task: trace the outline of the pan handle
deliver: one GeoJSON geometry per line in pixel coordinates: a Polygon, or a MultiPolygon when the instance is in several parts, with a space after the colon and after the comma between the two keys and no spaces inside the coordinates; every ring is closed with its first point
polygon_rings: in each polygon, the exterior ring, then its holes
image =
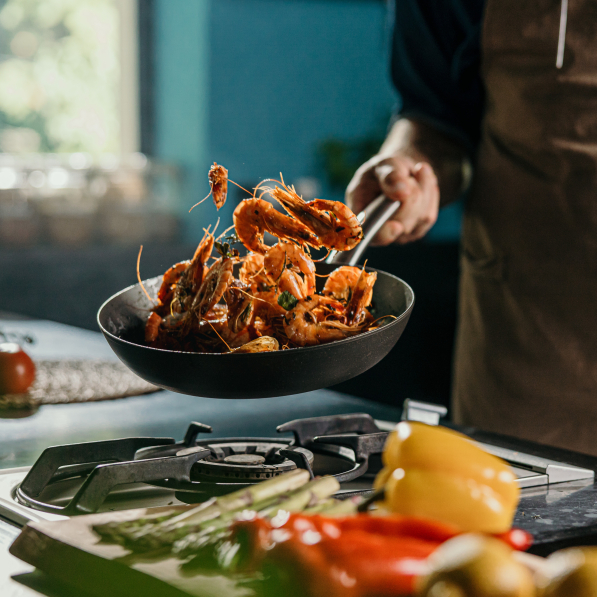
{"type": "Polygon", "coordinates": [[[358,263],[363,253],[382,226],[386,222],[391,218],[400,206],[400,201],[393,201],[381,194],[364,209],[357,217],[362,224],[363,232],[363,238],[355,248],[347,251],[332,251],[326,260],[327,264],[348,265],[353,266],[358,263]]]}

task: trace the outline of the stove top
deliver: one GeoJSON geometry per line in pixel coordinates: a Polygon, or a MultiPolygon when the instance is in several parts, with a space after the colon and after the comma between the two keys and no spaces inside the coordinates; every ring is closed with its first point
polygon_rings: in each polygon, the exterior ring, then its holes
{"type": "MultiPolygon", "coordinates": [[[[375,474],[381,469],[381,454],[388,433],[397,423],[375,420],[367,414],[356,413],[294,420],[277,427],[278,433],[292,433],[293,438],[204,438],[212,429],[207,425],[195,422],[190,425],[182,442],[177,442],[172,438],[130,438],[48,447],[32,467],[0,471],[0,516],[20,526],[30,521],[53,520],[93,512],[202,502],[215,495],[221,495],[297,468],[307,469],[312,476],[333,474],[342,486],[336,497],[370,494],[375,474]]],[[[511,465],[522,488],[534,487],[569,481],[594,479],[594,471],[487,444],[480,444],[484,449],[501,457],[511,465]]],[[[410,401],[405,406],[405,418],[437,424],[443,413],[441,407],[410,401]]]]}

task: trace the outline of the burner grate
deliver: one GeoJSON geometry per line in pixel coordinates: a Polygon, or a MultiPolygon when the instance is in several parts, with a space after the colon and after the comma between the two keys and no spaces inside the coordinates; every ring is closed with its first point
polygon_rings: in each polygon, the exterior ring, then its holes
{"type": "MultiPolygon", "coordinates": [[[[287,443],[254,441],[240,441],[228,440],[221,442],[199,443],[203,447],[209,449],[210,453],[201,460],[196,462],[191,471],[191,480],[197,482],[239,482],[250,483],[269,479],[297,468],[297,464],[283,454],[289,447],[287,443]]],[[[313,453],[303,450],[311,467],[313,463],[313,453]]]]}
{"type": "Polygon", "coordinates": [[[292,432],[295,439],[247,438],[232,438],[217,440],[196,440],[200,433],[211,433],[211,427],[197,422],[191,423],[182,442],[177,443],[171,438],[130,438],[51,447],[45,450],[16,491],[16,497],[20,503],[37,510],[58,514],[71,515],[96,512],[115,486],[140,483],[176,490],[175,496],[184,501],[200,501],[266,480],[299,467],[308,470],[313,479],[314,453],[320,454],[343,463],[326,470],[317,469],[319,474],[333,473],[339,482],[351,481],[368,472],[370,456],[381,453],[387,433],[381,432],[368,414],[352,414],[296,420],[279,427],[278,432],[292,432]],[[43,500],[51,491],[45,491],[50,485],[73,479],[82,479],[81,487],[65,506],[43,500]]]}

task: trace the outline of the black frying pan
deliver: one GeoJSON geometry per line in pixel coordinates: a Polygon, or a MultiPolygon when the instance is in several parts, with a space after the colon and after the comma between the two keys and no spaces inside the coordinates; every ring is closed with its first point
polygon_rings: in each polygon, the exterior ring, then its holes
{"type": "MultiPolygon", "coordinates": [[[[394,315],[396,319],[386,319],[378,329],[328,344],[262,353],[237,354],[233,353],[216,354],[180,352],[151,348],[143,345],[145,323],[152,305],[137,284],[117,293],[103,304],[98,313],[98,323],[109,344],[121,361],[142,378],[160,387],[185,394],[216,398],[263,398],[300,393],[322,388],[347,380],[364,372],[384,358],[399,339],[409,319],[414,303],[414,293],[408,284],[393,275],[379,271],[372,298],[377,316],[394,315]]],[[[353,251],[338,253],[329,257],[327,263],[317,263],[317,274],[328,274],[340,264],[355,264],[365,248],[382,224],[394,213],[399,204],[380,198],[368,208],[364,226],[364,239],[353,251]]],[[[161,283],[161,275],[143,282],[149,293],[155,295],[161,283]]],[[[325,280],[318,277],[318,283],[323,284],[325,280]]],[[[378,271],[367,267],[367,271],[378,271]]]]}

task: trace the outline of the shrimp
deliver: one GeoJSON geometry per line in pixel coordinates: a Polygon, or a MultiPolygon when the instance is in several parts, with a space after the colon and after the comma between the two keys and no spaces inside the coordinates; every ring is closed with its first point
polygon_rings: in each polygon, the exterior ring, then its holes
{"type": "Polygon", "coordinates": [[[278,286],[281,292],[288,291],[296,298],[301,299],[313,294],[315,290],[315,265],[308,255],[298,246],[292,243],[280,242],[269,249],[264,258],[264,266],[265,272],[271,283],[278,286]]]}
{"type": "Polygon", "coordinates": [[[253,335],[248,327],[244,328],[238,332],[234,332],[230,330],[226,325],[222,330],[221,337],[226,343],[228,348],[232,349],[241,347],[249,342],[254,339],[254,335],[253,335]]]}
{"type": "Polygon", "coordinates": [[[252,316],[254,299],[246,292],[244,284],[234,279],[228,287],[224,294],[224,298],[228,307],[228,312],[227,323],[228,327],[231,331],[236,333],[245,328],[250,321],[252,316]]]}
{"type": "Polygon", "coordinates": [[[360,268],[351,266],[341,266],[332,272],[327,278],[322,292],[324,296],[330,296],[340,301],[346,302],[351,299],[353,288],[358,280],[361,273],[360,268]]]}
{"type": "Polygon", "coordinates": [[[163,276],[163,280],[157,295],[158,300],[162,305],[170,302],[173,287],[180,279],[182,275],[191,263],[190,259],[185,261],[181,262],[174,265],[167,270],[163,276]]]}
{"type": "Polygon", "coordinates": [[[149,317],[146,323],[145,330],[145,342],[150,343],[157,339],[159,331],[159,327],[163,319],[156,313],[152,312],[149,317]]]}
{"type": "Polygon", "coordinates": [[[214,236],[207,231],[202,240],[198,246],[193,257],[188,266],[181,276],[175,287],[171,304],[171,310],[176,313],[184,313],[190,308],[194,300],[194,297],[201,286],[208,269],[206,263],[211,254],[214,244],[214,236]]]}
{"type": "Polygon", "coordinates": [[[357,218],[350,208],[341,202],[321,199],[315,199],[310,202],[305,202],[296,192],[293,186],[286,186],[282,180],[282,187],[277,187],[267,189],[271,196],[277,200],[288,212],[318,237],[320,245],[332,250],[346,251],[351,249],[359,243],[363,236],[362,228],[357,218]]]}
{"type": "Polygon", "coordinates": [[[346,306],[346,322],[348,325],[361,324],[364,320],[367,314],[366,307],[371,304],[373,288],[377,278],[377,273],[373,272],[367,273],[363,267],[359,277],[352,289],[352,294],[346,306]]]}
{"type": "Polygon", "coordinates": [[[222,297],[233,278],[233,260],[229,258],[218,258],[210,268],[194,298],[190,309],[191,313],[195,315],[199,321],[214,307],[222,297]]]}
{"type": "Polygon", "coordinates": [[[245,257],[239,272],[239,280],[244,284],[250,287],[251,291],[256,292],[269,290],[270,285],[264,271],[264,256],[258,253],[251,253],[245,257]]]}
{"type": "Polygon", "coordinates": [[[299,346],[310,346],[342,339],[361,332],[361,326],[350,326],[334,321],[319,321],[316,310],[323,303],[330,300],[318,295],[314,295],[298,301],[294,308],[287,312],[283,319],[284,330],[289,340],[299,346]]]}
{"type": "Polygon", "coordinates": [[[228,170],[224,167],[214,162],[209,171],[208,176],[212,195],[214,203],[218,211],[224,205],[227,197],[228,175],[228,170]]]}
{"type": "Polygon", "coordinates": [[[316,236],[305,226],[294,219],[279,212],[268,202],[262,199],[254,197],[240,201],[233,214],[233,222],[239,239],[247,249],[255,253],[265,254],[269,248],[263,241],[264,232],[268,232],[281,239],[294,240],[302,245],[307,244],[320,249],[321,244],[316,236]]]}
{"type": "Polygon", "coordinates": [[[277,339],[269,336],[262,336],[243,345],[232,352],[237,353],[251,353],[275,351],[279,349],[279,344],[277,339]]]}

